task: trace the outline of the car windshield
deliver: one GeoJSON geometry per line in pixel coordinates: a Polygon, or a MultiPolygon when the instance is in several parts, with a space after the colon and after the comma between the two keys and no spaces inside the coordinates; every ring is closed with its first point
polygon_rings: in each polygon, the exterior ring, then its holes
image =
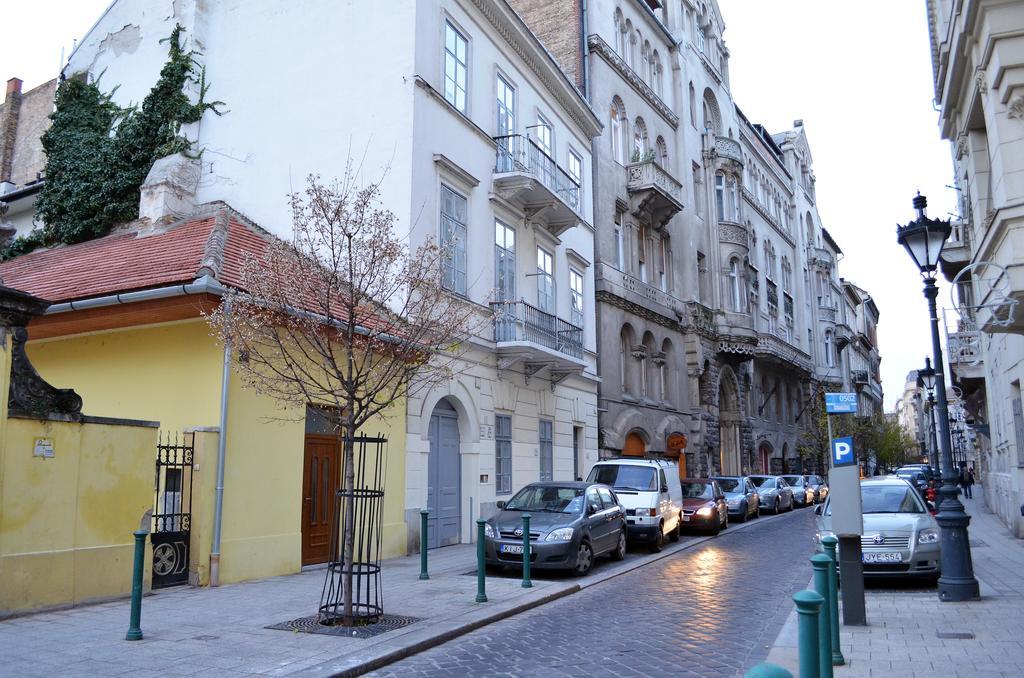
{"type": "Polygon", "coordinates": [[[798,487],[803,486],[804,482],[802,477],[796,476],[783,476],[783,478],[789,485],[798,487]]]}
{"type": "Polygon", "coordinates": [[[584,504],[584,489],[571,487],[543,486],[528,486],[516,494],[505,506],[505,510],[524,511],[537,511],[574,514],[582,512],[584,504]]]}
{"type": "Polygon", "coordinates": [[[755,486],[764,489],[770,489],[775,487],[775,478],[759,477],[755,477],[751,479],[755,486]]]}
{"type": "Polygon", "coordinates": [[[863,514],[892,513],[924,513],[925,509],[916,491],[910,487],[895,485],[862,485],[861,490],[863,514]]]}
{"type": "Polygon", "coordinates": [[[719,478],[718,483],[723,491],[728,494],[742,494],[743,492],[742,485],[739,479],[731,478],[719,478]]]}
{"type": "Polygon", "coordinates": [[[608,464],[593,467],[587,481],[601,483],[612,487],[617,490],[654,491],[658,489],[656,471],[654,467],[624,464],[608,464]]]}
{"type": "Polygon", "coordinates": [[[683,496],[686,498],[694,498],[713,499],[713,487],[711,483],[699,482],[686,482],[682,484],[683,496]]]}

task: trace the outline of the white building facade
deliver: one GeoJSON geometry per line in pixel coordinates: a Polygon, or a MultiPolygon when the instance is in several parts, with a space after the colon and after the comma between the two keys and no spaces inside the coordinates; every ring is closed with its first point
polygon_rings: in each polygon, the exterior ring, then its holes
{"type": "Polygon", "coordinates": [[[389,4],[315,1],[300,6],[267,0],[207,3],[183,0],[171,15],[129,2],[114,2],[71,56],[65,73],[103,74],[103,85],[119,84],[114,98],[122,104],[143,99],[167,57],[163,40],[179,22],[188,47],[198,51],[210,87],[208,98],[226,102],[224,116],[208,115],[184,131],[203,153],[194,204],[223,201],[277,235],[288,238],[291,228],[287,194],[302,187],[307,175],[340,176],[351,156],[364,183],[382,178],[382,201],[397,217],[413,248],[430,235],[451,244],[452,257],[445,268],[445,285],[477,306],[485,325],[450,384],[408,400],[406,466],[405,494],[410,549],[418,546],[419,509],[431,508],[430,547],[471,541],[473,520],[492,511],[496,502],[530,481],[584,476],[597,456],[597,382],[591,163],[591,139],[600,133],[600,123],[578,91],[506,3],[487,0],[427,0],[389,4]]]}

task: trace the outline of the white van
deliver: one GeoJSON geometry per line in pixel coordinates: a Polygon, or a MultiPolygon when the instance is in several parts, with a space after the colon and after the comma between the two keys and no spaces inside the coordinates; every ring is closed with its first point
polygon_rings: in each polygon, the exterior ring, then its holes
{"type": "Polygon", "coordinates": [[[663,548],[666,537],[676,542],[679,538],[681,529],[682,491],[676,463],[664,460],[622,458],[597,462],[588,476],[588,482],[602,483],[612,487],[622,506],[626,509],[628,538],[634,542],[647,542],[655,552],[663,548]]]}

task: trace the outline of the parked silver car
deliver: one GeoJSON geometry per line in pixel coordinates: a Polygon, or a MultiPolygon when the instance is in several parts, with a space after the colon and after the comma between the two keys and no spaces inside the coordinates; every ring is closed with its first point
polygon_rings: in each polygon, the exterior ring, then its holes
{"type": "Polygon", "coordinates": [[[782,476],[768,475],[753,475],[749,477],[754,485],[759,497],[760,509],[770,511],[777,514],[784,510],[792,510],[794,505],[793,491],[782,476]]]}
{"type": "Polygon", "coordinates": [[[810,483],[807,476],[799,475],[787,475],[782,477],[792,489],[793,495],[794,505],[806,507],[815,503],[816,494],[813,487],[810,483]]]}
{"type": "Polygon", "coordinates": [[[749,517],[757,518],[760,514],[759,497],[753,484],[747,476],[717,476],[716,480],[725,494],[729,518],[734,519],[738,522],[744,522],[749,517]]]}
{"type": "MultiPolygon", "coordinates": [[[[880,476],[861,480],[861,493],[864,531],[861,540],[865,576],[913,576],[935,578],[939,576],[941,567],[939,527],[935,519],[928,511],[919,494],[908,481],[896,476],[880,476]]],[[[831,501],[827,500],[817,508],[815,543],[818,551],[822,551],[821,538],[832,535],[831,501]]]]}
{"type": "Polygon", "coordinates": [[[821,475],[808,475],[808,480],[815,491],[815,501],[818,503],[824,502],[828,494],[829,489],[827,483],[821,475]]]}
{"type": "Polygon", "coordinates": [[[521,566],[524,552],[523,513],[530,513],[530,560],[532,568],[569,569],[579,576],[589,572],[596,557],[606,554],[621,561],[626,555],[626,521],[625,512],[611,489],[604,485],[582,482],[539,482],[527,485],[506,502],[498,502],[499,512],[485,523],[485,551],[487,564],[521,566]]]}

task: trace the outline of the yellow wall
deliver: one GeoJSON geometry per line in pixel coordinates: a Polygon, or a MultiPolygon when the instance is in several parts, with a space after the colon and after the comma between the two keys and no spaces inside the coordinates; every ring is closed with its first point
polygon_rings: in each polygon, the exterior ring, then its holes
{"type": "MultiPolygon", "coordinates": [[[[223,352],[201,319],[133,329],[30,342],[27,354],[43,377],[58,387],[73,387],[83,398],[85,412],[159,421],[164,432],[218,426],[223,352]]],[[[221,550],[221,584],[299,571],[301,558],[301,501],[304,437],[303,411],[282,409],[278,402],[241,387],[241,380],[233,374],[230,385],[221,550]]],[[[380,433],[389,439],[383,558],[406,553],[404,513],[405,453],[404,400],[394,405],[390,415],[367,427],[369,435],[380,433]]],[[[204,584],[208,582],[217,458],[217,432],[197,432],[192,558],[194,578],[204,584]]]]}
{"type": "MultiPolygon", "coordinates": [[[[149,427],[76,423],[15,418],[6,421],[6,438],[0,448],[0,614],[128,595],[131,587],[134,533],[144,512],[152,506],[153,450],[156,443],[156,430],[149,427]],[[33,457],[35,438],[47,438],[53,441],[54,458],[33,457]]],[[[146,580],[148,586],[150,568],[147,557],[146,580]]]]}

